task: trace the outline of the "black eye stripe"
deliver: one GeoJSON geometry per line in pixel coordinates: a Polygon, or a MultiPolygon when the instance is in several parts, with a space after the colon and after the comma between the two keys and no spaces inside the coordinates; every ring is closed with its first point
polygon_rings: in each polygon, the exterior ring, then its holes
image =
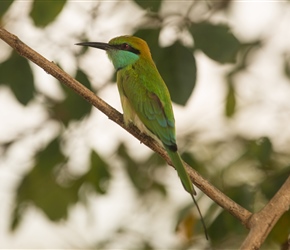
{"type": "Polygon", "coordinates": [[[136,54],[140,54],[140,51],[130,46],[129,47],[128,51],[132,52],[136,54]]]}
{"type": "Polygon", "coordinates": [[[139,50],[134,48],[128,44],[126,43],[122,43],[124,44],[116,45],[115,44],[116,49],[122,50],[129,51],[135,54],[138,54],[139,56],[140,52],[139,50]]]}

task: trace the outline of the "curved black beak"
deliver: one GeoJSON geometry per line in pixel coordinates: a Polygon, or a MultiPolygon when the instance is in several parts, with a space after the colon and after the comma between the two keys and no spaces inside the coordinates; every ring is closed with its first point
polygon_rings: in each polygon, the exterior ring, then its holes
{"type": "Polygon", "coordinates": [[[111,45],[107,43],[95,42],[82,42],[80,43],[76,43],[75,45],[87,46],[96,48],[104,50],[114,49],[115,48],[111,45]]]}

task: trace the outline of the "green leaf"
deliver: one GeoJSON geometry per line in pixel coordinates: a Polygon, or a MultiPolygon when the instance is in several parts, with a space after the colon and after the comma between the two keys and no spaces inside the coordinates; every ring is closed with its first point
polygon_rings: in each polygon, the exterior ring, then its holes
{"type": "Polygon", "coordinates": [[[234,84],[228,84],[228,92],[226,97],[226,101],[225,110],[226,116],[230,118],[231,117],[234,115],[236,108],[236,98],[235,91],[233,85],[234,84]]]}
{"type": "Polygon", "coordinates": [[[248,233],[247,229],[241,224],[237,222],[236,218],[235,218],[226,211],[224,210],[217,216],[208,229],[208,232],[210,236],[211,240],[211,247],[214,249],[228,249],[230,245],[232,249],[238,249],[243,241],[245,237],[248,233]],[[228,232],[230,232],[230,238],[228,232]]]}
{"type": "MultiPolygon", "coordinates": [[[[200,161],[198,160],[192,152],[185,152],[183,153],[182,153],[181,157],[187,164],[193,168],[199,173],[202,175],[207,176],[208,174],[206,166],[200,161]]],[[[192,136],[192,134],[188,134],[188,137],[186,138],[191,138],[192,136]]]]}
{"type": "Polygon", "coordinates": [[[50,171],[54,168],[55,168],[56,165],[65,161],[65,157],[61,151],[60,146],[60,142],[58,138],[56,138],[48,144],[45,149],[41,150],[36,156],[36,159],[38,163],[41,170],[45,172],[50,171]]]}
{"type": "Polygon", "coordinates": [[[151,182],[150,181],[146,175],[143,176],[143,174],[142,169],[141,169],[139,164],[131,158],[127,152],[127,150],[123,144],[121,144],[118,149],[118,155],[123,159],[127,173],[131,181],[134,186],[140,193],[144,192],[147,188],[147,183],[151,182]]]}
{"type": "Polygon", "coordinates": [[[195,59],[191,50],[183,46],[178,42],[175,43],[171,46],[164,48],[160,48],[158,43],[160,30],[158,29],[146,29],[137,31],[134,35],[146,40],[147,43],[151,51],[152,57],[155,62],[158,69],[169,90],[171,97],[172,101],[176,103],[181,105],[185,105],[191,95],[196,83],[196,63],[195,59]]]}
{"type": "Polygon", "coordinates": [[[69,205],[75,203],[78,198],[78,192],[76,192],[74,187],[68,186],[61,186],[56,180],[56,171],[58,167],[66,162],[66,158],[62,153],[60,149],[60,141],[56,138],[42,150],[36,155],[36,163],[33,169],[23,177],[16,191],[16,205],[13,214],[13,218],[11,226],[12,231],[18,226],[24,211],[24,209],[27,205],[32,204],[42,210],[50,220],[56,221],[67,217],[69,205]]]}
{"type": "MultiPolygon", "coordinates": [[[[282,244],[288,242],[289,244],[288,238],[290,231],[290,210],[288,210],[288,211],[284,213],[275,225],[269,235],[269,239],[270,239],[281,245],[282,244]]],[[[289,246],[288,243],[287,246],[289,246]]]]}
{"type": "Polygon", "coordinates": [[[24,105],[25,105],[32,99],[35,90],[34,85],[34,78],[30,67],[28,61],[24,58],[18,55],[17,53],[13,52],[9,59],[4,62],[0,65],[0,72],[1,80],[0,84],[7,84],[12,90],[18,101],[24,105]]]}
{"type": "Polygon", "coordinates": [[[1,1],[0,15],[0,19],[1,21],[2,17],[9,8],[14,1],[15,0],[11,0],[7,1],[7,0],[5,1],[1,1]]]}
{"type": "MultiPolygon", "coordinates": [[[[207,216],[212,215],[212,218],[215,218],[208,228],[208,232],[210,236],[213,249],[225,249],[229,246],[234,249],[238,249],[245,237],[248,233],[247,229],[241,224],[237,223],[236,219],[232,216],[225,210],[220,209],[217,204],[213,203],[207,212],[207,216]],[[232,237],[228,237],[228,234],[225,234],[225,232],[231,232],[232,237]]],[[[228,196],[235,201],[240,205],[251,212],[256,198],[256,189],[250,185],[244,184],[237,186],[223,186],[223,192],[228,196]]]]}
{"type": "Polygon", "coordinates": [[[232,34],[228,26],[224,24],[220,24],[216,25],[206,22],[199,22],[201,23],[196,23],[191,26],[190,31],[194,38],[195,48],[203,51],[206,55],[212,59],[221,63],[233,63],[236,61],[236,57],[240,47],[240,43],[236,37],[232,34]]]}
{"type": "Polygon", "coordinates": [[[92,186],[96,192],[100,194],[104,194],[107,192],[108,188],[109,181],[111,178],[111,173],[110,173],[108,164],[94,151],[91,151],[90,163],[91,163],[89,172],[84,176],[83,177],[84,181],[92,186]]]}
{"type": "Polygon", "coordinates": [[[67,0],[46,1],[36,0],[33,1],[32,9],[30,13],[30,16],[33,20],[36,26],[40,27],[44,27],[56,19],[56,18],[62,10],[67,1],[67,0]]]}
{"type": "Polygon", "coordinates": [[[273,150],[272,144],[269,138],[267,137],[261,137],[260,139],[252,141],[250,141],[248,148],[250,156],[251,156],[258,160],[262,167],[265,168],[269,167],[273,150]]]}
{"type": "Polygon", "coordinates": [[[253,210],[254,201],[255,201],[256,190],[250,185],[246,184],[241,184],[243,185],[235,186],[229,186],[225,187],[224,192],[228,196],[246,209],[251,210],[249,211],[253,210]]]}
{"type": "Polygon", "coordinates": [[[85,87],[90,88],[91,88],[91,84],[87,76],[82,70],[78,69],[76,75],[75,79],[84,85],[85,87]]]}
{"type": "Polygon", "coordinates": [[[127,150],[123,144],[121,144],[118,149],[118,155],[123,159],[128,176],[134,186],[140,194],[145,194],[151,191],[157,191],[163,195],[167,195],[164,185],[154,178],[154,171],[156,170],[160,163],[161,158],[155,154],[149,156],[146,160],[142,162],[138,162],[131,158],[127,151],[127,150]]]}
{"type": "Polygon", "coordinates": [[[25,194],[26,200],[29,201],[44,212],[49,219],[53,221],[58,221],[62,219],[66,219],[68,215],[68,210],[70,205],[75,203],[78,199],[78,192],[72,192],[71,188],[69,187],[62,186],[56,182],[55,178],[51,173],[48,175],[44,175],[38,170],[42,167],[40,165],[36,165],[33,171],[23,180],[22,184],[19,188],[20,192],[25,194]]]}
{"type": "Polygon", "coordinates": [[[162,49],[162,53],[156,61],[157,67],[167,86],[169,90],[171,97],[172,101],[176,103],[181,105],[185,105],[192,93],[195,86],[196,80],[196,73],[197,71],[195,58],[194,57],[192,51],[182,45],[178,42],[175,42],[173,45],[162,49]]]}
{"type": "Polygon", "coordinates": [[[279,190],[290,174],[290,165],[286,166],[281,170],[277,170],[277,166],[275,165],[273,171],[271,171],[260,185],[262,193],[263,193],[268,200],[270,200],[276,193],[279,190]]]}
{"type": "Polygon", "coordinates": [[[134,0],[138,5],[144,9],[149,9],[154,12],[158,12],[160,8],[162,1],[163,0],[134,0]]]}
{"type": "Polygon", "coordinates": [[[258,142],[258,149],[257,156],[259,160],[262,165],[266,165],[270,162],[273,151],[272,143],[270,139],[267,137],[262,137],[258,142]]]}
{"type": "Polygon", "coordinates": [[[134,37],[135,36],[139,37],[146,41],[151,51],[151,52],[153,59],[157,58],[157,54],[158,56],[160,52],[159,41],[160,29],[141,29],[134,33],[134,37]]]}
{"type": "MultiPolygon", "coordinates": [[[[89,114],[92,108],[92,105],[82,98],[80,96],[70,89],[68,87],[64,86],[65,87],[62,87],[66,95],[66,97],[64,101],[57,103],[52,107],[53,117],[54,118],[61,121],[67,126],[70,121],[73,120],[78,120],[82,119],[85,115],[89,114]]],[[[85,86],[90,89],[91,85],[87,77],[83,71],[79,70],[78,70],[76,75],[76,79],[82,83],[85,86]]]]}
{"type": "Polygon", "coordinates": [[[290,56],[287,54],[285,54],[284,57],[284,72],[287,78],[290,79],[290,56]]]}

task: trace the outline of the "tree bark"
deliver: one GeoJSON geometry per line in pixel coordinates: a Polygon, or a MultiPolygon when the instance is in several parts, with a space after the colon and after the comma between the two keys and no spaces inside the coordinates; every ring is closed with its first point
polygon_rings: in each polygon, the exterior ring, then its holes
{"type": "Polygon", "coordinates": [[[254,250],[259,249],[262,244],[272,229],[279,219],[285,212],[289,210],[290,206],[290,175],[280,189],[270,201],[260,212],[253,214],[253,215],[248,222],[248,228],[250,228],[250,231],[247,237],[241,246],[241,250],[254,250]]]}

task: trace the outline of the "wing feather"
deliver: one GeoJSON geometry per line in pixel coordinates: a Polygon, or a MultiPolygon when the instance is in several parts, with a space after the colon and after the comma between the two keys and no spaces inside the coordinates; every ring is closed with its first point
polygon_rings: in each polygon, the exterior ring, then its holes
{"type": "Polygon", "coordinates": [[[127,97],[136,114],[143,123],[147,129],[159,138],[163,144],[167,145],[166,146],[175,148],[176,146],[174,119],[170,119],[169,117],[173,117],[173,115],[167,115],[163,104],[158,96],[154,93],[145,88],[140,89],[140,86],[138,87],[139,93],[135,93],[127,88],[126,89],[126,83],[124,87],[123,86],[124,93],[127,97]]]}

